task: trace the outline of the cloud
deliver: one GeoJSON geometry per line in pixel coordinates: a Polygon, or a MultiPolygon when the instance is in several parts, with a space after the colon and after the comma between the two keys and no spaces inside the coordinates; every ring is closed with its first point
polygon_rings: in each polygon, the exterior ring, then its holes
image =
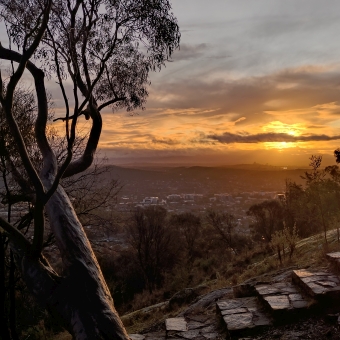
{"type": "Polygon", "coordinates": [[[241,117],[234,122],[235,125],[247,119],[245,117],[241,117]]]}
{"type": "Polygon", "coordinates": [[[152,141],[153,143],[158,144],[175,145],[181,144],[179,142],[173,139],[169,138],[168,139],[164,138],[153,138],[152,141]]]}
{"type": "Polygon", "coordinates": [[[188,60],[200,57],[208,48],[207,44],[203,43],[199,44],[187,44],[183,43],[180,47],[180,50],[176,51],[176,52],[173,57],[173,60],[176,61],[188,60]]]}
{"type": "Polygon", "coordinates": [[[227,132],[221,135],[208,135],[207,138],[223,143],[227,144],[232,143],[251,143],[274,142],[301,142],[324,141],[340,140],[340,135],[335,136],[319,135],[305,135],[297,136],[291,135],[287,133],[267,133],[249,134],[245,133],[241,134],[235,134],[227,132]]]}

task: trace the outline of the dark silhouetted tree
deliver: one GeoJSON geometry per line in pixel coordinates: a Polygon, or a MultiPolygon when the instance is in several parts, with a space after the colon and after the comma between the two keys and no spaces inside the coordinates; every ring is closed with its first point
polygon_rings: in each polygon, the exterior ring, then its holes
{"type": "Polygon", "coordinates": [[[217,233],[221,239],[226,245],[229,248],[235,252],[233,253],[237,253],[234,243],[233,235],[235,227],[237,226],[237,222],[235,218],[232,214],[225,212],[217,212],[214,210],[209,210],[206,215],[206,219],[208,223],[217,233]]]}
{"type": "Polygon", "coordinates": [[[254,218],[254,222],[251,226],[256,239],[264,239],[268,244],[271,240],[272,236],[275,231],[283,229],[283,216],[284,211],[281,202],[278,200],[268,200],[260,203],[252,205],[246,213],[254,218]]]}
{"type": "Polygon", "coordinates": [[[134,252],[135,258],[144,276],[147,288],[151,292],[162,283],[164,273],[172,267],[176,260],[176,254],[174,250],[174,240],[172,231],[168,224],[167,217],[167,212],[162,206],[151,206],[144,209],[140,208],[133,212],[131,217],[127,225],[127,229],[131,245],[134,252]]]}
{"type": "Polygon", "coordinates": [[[200,217],[193,214],[189,212],[185,213],[171,215],[170,224],[176,227],[178,240],[181,236],[184,240],[184,247],[187,254],[188,261],[192,262],[194,259],[198,241],[201,236],[201,221],[200,217]]]}
{"type": "MultiPolygon", "coordinates": [[[[15,175],[23,191],[29,194],[33,210],[33,238],[32,242],[6,219],[0,217],[0,225],[6,232],[11,241],[11,246],[23,278],[31,291],[62,325],[68,329],[75,339],[129,339],[116,311],[110,293],[90,244],[73,208],[70,199],[60,183],[61,179],[79,174],[91,166],[100,138],[102,127],[101,111],[109,106],[114,110],[125,108],[130,111],[143,106],[147,96],[148,76],[150,71],[160,69],[178,45],[180,36],[175,18],[170,11],[171,7],[168,0],[123,1],[109,0],[0,0],[0,15],[7,25],[11,48],[0,46],[0,59],[10,61],[12,67],[6,80],[0,78],[0,100],[6,122],[8,126],[18,158],[25,171],[15,175]],[[29,153],[19,121],[14,114],[14,95],[26,69],[32,78],[38,110],[34,113],[34,144],[41,157],[41,164],[36,165],[29,153]],[[66,156],[63,161],[59,162],[47,139],[48,101],[45,84],[45,75],[57,80],[64,103],[65,115],[62,119],[65,127],[66,145],[66,156]],[[45,214],[46,214],[63,262],[63,275],[57,274],[42,254],[45,234],[45,214]],[[83,153],[74,159],[73,154],[77,123],[83,117],[91,121],[91,126],[83,153]],[[66,89],[66,81],[71,82],[72,92],[66,89]],[[12,44],[16,46],[16,50],[11,49],[12,44]]],[[[8,152],[8,161],[13,161],[13,152],[8,152]]]]}

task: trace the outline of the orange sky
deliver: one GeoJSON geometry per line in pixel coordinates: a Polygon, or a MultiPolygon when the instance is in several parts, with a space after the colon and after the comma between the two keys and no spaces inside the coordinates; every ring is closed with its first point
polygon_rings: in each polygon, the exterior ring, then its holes
{"type": "MultiPolygon", "coordinates": [[[[102,154],[106,154],[113,163],[199,164],[208,165],[260,162],[276,165],[308,165],[308,158],[313,154],[323,154],[326,165],[334,163],[332,153],[340,144],[340,44],[337,38],[340,27],[337,15],[340,11],[340,2],[331,0],[326,7],[319,0],[259,0],[252,2],[248,0],[215,0],[211,2],[200,0],[173,0],[173,11],[178,18],[182,33],[181,50],[174,53],[173,60],[160,73],[152,75],[150,93],[145,110],[132,116],[124,112],[104,112],[104,128],[100,146],[102,154]]],[[[56,101],[56,112],[63,112],[56,101]]]]}

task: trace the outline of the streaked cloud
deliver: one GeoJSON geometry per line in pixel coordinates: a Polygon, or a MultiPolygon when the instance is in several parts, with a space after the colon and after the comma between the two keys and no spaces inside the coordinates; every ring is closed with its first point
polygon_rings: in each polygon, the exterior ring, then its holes
{"type": "Polygon", "coordinates": [[[153,138],[152,141],[152,143],[159,144],[173,145],[177,145],[181,143],[180,142],[173,139],[167,138],[169,139],[163,138],[153,138]]]}
{"type": "Polygon", "coordinates": [[[340,140],[340,135],[336,136],[318,135],[305,135],[297,136],[291,135],[287,133],[269,133],[247,134],[248,133],[240,134],[235,134],[227,132],[221,135],[208,135],[207,138],[217,141],[221,143],[252,143],[275,142],[299,142],[322,141],[340,140]]]}
{"type": "MultiPolygon", "coordinates": [[[[310,154],[327,154],[329,162],[333,161],[332,151],[338,146],[340,131],[340,45],[335,38],[340,30],[340,22],[337,14],[340,10],[340,1],[330,0],[326,5],[318,0],[299,1],[293,0],[258,0],[254,2],[247,0],[216,0],[209,2],[202,0],[172,0],[174,13],[178,18],[182,33],[181,49],[173,54],[173,60],[159,73],[152,74],[150,92],[145,111],[132,116],[124,112],[103,112],[103,130],[100,148],[113,159],[125,162],[132,160],[151,161],[203,163],[207,164],[245,162],[269,162],[276,164],[308,163],[310,154]]],[[[57,113],[63,114],[62,102],[57,100],[57,113]]],[[[57,89],[52,84],[51,93],[58,95],[57,89]]],[[[84,130],[89,129],[89,122],[84,122],[84,130]]]]}

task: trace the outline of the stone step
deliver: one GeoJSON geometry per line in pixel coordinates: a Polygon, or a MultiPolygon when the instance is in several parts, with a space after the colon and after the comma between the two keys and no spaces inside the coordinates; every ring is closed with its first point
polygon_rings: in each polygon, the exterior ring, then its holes
{"type": "Polygon", "coordinates": [[[152,333],[148,333],[143,335],[139,334],[129,334],[130,340],[166,340],[166,336],[165,332],[154,332],[152,333]]]}
{"type": "Polygon", "coordinates": [[[243,334],[247,334],[265,327],[272,325],[272,319],[265,311],[263,307],[259,301],[257,297],[247,297],[245,298],[238,298],[226,300],[222,300],[217,302],[217,312],[221,315],[224,322],[230,334],[236,333],[243,334]]]}
{"type": "Polygon", "coordinates": [[[312,300],[307,298],[303,296],[298,288],[290,282],[280,282],[276,283],[260,284],[255,286],[255,290],[260,298],[264,303],[272,312],[274,317],[278,317],[284,314],[288,315],[288,312],[293,318],[295,314],[294,311],[301,311],[302,309],[306,309],[311,305],[312,300]]]}
{"type": "Polygon", "coordinates": [[[330,253],[326,254],[326,257],[330,263],[334,266],[337,272],[340,272],[340,252],[332,252],[334,253],[330,253]]]}
{"type": "Polygon", "coordinates": [[[336,307],[338,304],[340,309],[340,280],[338,276],[326,270],[319,271],[315,271],[304,269],[298,270],[293,270],[292,275],[292,280],[307,294],[317,301],[326,303],[330,307],[336,307]]]}
{"type": "Polygon", "coordinates": [[[191,317],[183,318],[185,317],[170,318],[165,320],[166,334],[166,339],[170,339],[174,340],[176,339],[209,340],[216,340],[220,339],[220,335],[218,331],[218,325],[216,321],[202,315],[202,316],[191,317]]]}

